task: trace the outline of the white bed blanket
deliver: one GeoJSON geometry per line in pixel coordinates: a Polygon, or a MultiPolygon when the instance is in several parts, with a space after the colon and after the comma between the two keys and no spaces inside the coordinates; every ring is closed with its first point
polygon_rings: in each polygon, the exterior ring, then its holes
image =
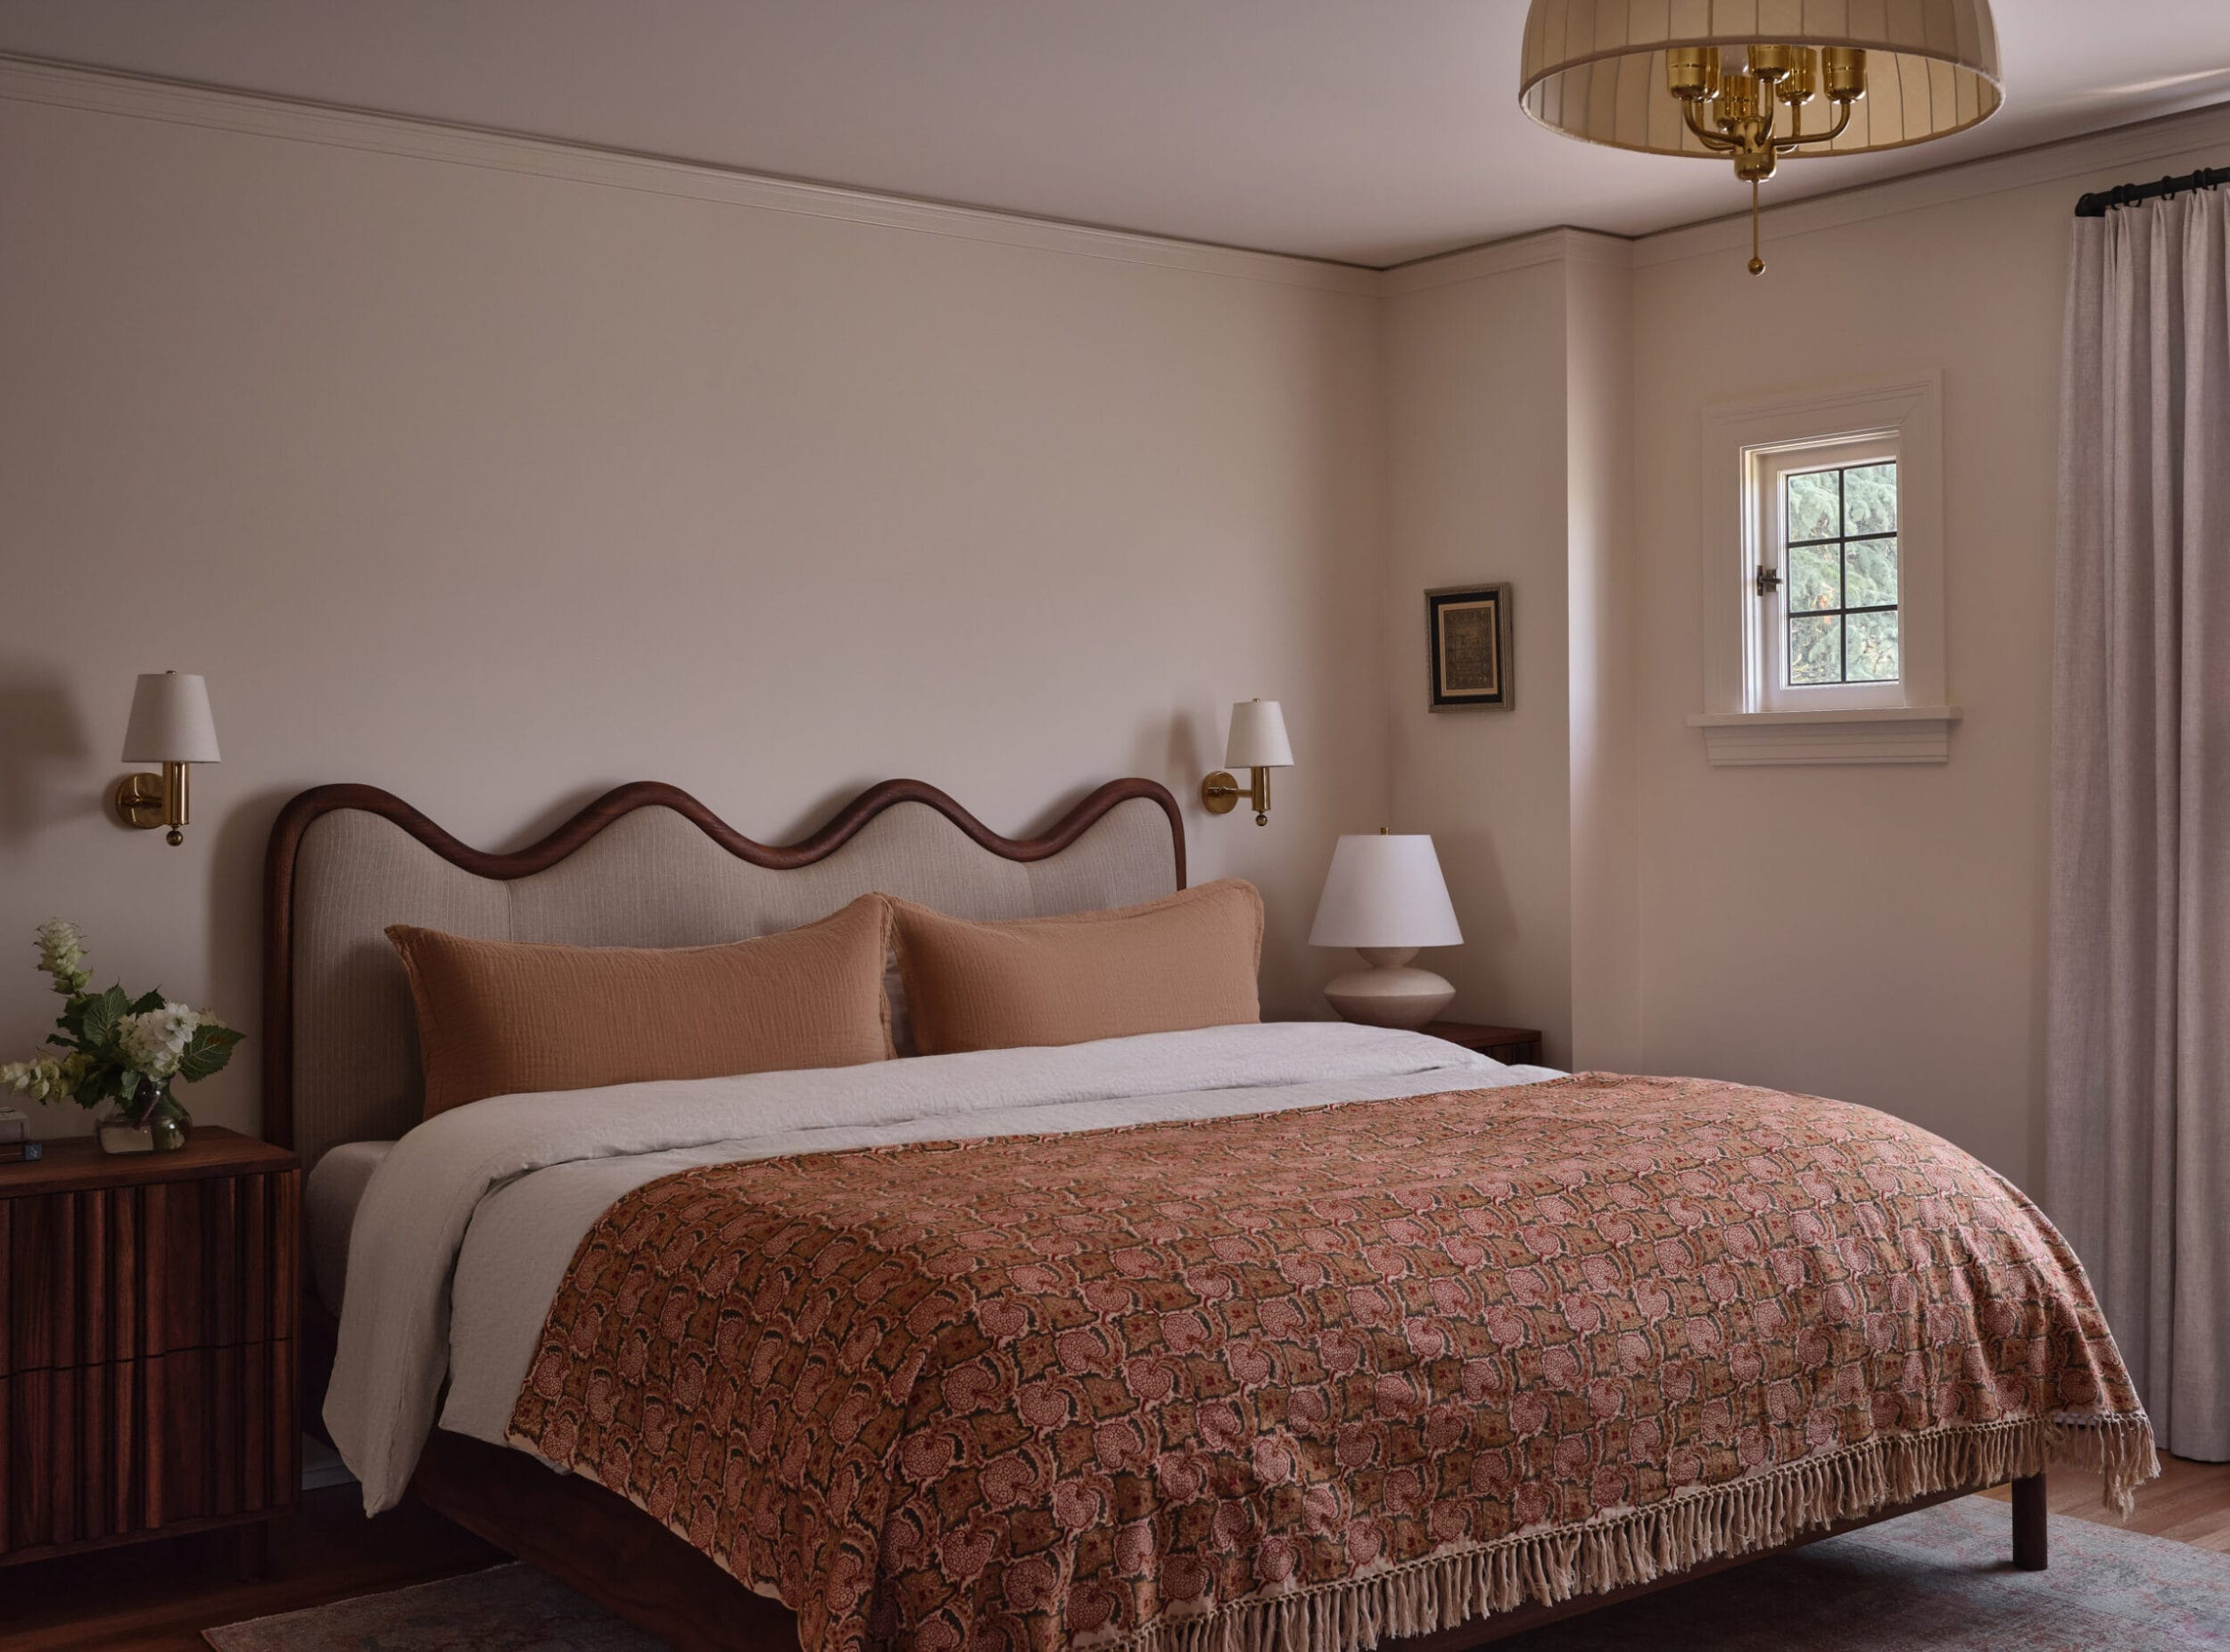
{"type": "Polygon", "coordinates": [[[409,1132],[374,1172],[351,1229],[337,1359],[323,1416],[372,1513],[401,1498],[434,1419],[444,1380],[451,1386],[442,1425],[500,1443],[544,1317],[580,1240],[613,1202],[654,1178],[706,1164],[917,1141],[1096,1129],[1172,1119],[1206,1118],[1532,1082],[1554,1076],[1548,1069],[1506,1066],[1430,1037],[1336,1023],[1265,1023],[1044,1048],[916,1058],[855,1067],[499,1097],[442,1113],[409,1132]]]}

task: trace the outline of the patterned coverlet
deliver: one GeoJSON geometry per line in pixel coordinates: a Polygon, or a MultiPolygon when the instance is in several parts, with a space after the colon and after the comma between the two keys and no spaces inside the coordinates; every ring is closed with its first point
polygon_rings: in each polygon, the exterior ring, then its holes
{"type": "Polygon", "coordinates": [[[1719,1083],[1587,1075],[1536,1086],[1094,1132],[874,1149],[698,1169],[645,1185],[607,1211],[576,1253],[513,1416],[512,1440],[625,1496],[755,1589],[796,1609],[804,1648],[1354,1648],[1541,1599],[1615,1587],[1936,1491],[1995,1483],[2071,1456],[2104,1468],[2117,1500],[2155,1469],[2150,1430],[2077,1260],[2036,1209],[2002,1178],[1939,1138],[1871,1110],[1719,1083]]]}

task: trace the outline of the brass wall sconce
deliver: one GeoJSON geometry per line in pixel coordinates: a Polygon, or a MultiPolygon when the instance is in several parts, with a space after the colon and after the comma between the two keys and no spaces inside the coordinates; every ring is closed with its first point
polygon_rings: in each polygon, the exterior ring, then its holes
{"type": "Polygon", "coordinates": [[[137,681],[121,757],[128,762],[161,763],[161,773],[137,772],[125,776],[115,787],[112,801],[118,817],[125,824],[143,830],[168,827],[167,842],[175,847],[184,843],[183,828],[190,822],[189,764],[221,761],[204,679],[199,674],[168,673],[141,674],[137,681]]]}
{"type": "Polygon", "coordinates": [[[1257,826],[1267,826],[1270,800],[1269,769],[1294,765],[1279,701],[1255,699],[1233,705],[1225,762],[1232,769],[1246,768],[1251,772],[1249,786],[1243,788],[1229,770],[1219,770],[1206,776],[1200,789],[1202,806],[1213,815],[1231,813],[1243,796],[1254,809],[1257,826]]]}

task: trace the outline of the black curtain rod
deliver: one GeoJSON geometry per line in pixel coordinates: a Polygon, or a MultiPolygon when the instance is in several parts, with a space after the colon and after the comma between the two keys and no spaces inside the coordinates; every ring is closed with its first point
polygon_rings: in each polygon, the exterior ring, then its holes
{"type": "Polygon", "coordinates": [[[2230,169],[2204,169],[2181,177],[2165,178],[2152,183],[2121,185],[2110,190],[2083,195],[2075,208],[2076,218],[2103,218],[2110,209],[2203,188],[2212,188],[2230,182],[2230,169]]]}

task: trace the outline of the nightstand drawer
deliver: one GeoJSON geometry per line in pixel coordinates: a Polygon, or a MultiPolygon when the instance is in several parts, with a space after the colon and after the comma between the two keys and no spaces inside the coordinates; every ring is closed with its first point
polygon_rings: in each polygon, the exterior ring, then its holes
{"type": "Polygon", "coordinates": [[[114,1363],[24,1372],[0,1380],[0,1566],[54,1552],[165,1531],[190,1531],[293,1505],[299,1479],[299,1421],[294,1410],[296,1346],[283,1341],[218,1350],[197,1350],[114,1363]]]}
{"type": "Polygon", "coordinates": [[[0,1277],[7,1283],[7,1312],[0,1317],[0,1374],[75,1367],[175,1351],[293,1338],[300,1292],[289,1267],[298,1220],[296,1172],[291,1171],[6,1197],[0,1188],[0,1277]],[[288,1279],[273,1278],[275,1268],[286,1269],[288,1279]]]}

